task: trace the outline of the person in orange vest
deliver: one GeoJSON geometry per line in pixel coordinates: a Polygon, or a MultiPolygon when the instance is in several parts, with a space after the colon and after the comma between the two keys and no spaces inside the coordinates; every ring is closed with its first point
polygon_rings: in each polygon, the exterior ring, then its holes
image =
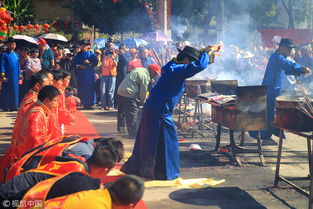
{"type": "Polygon", "coordinates": [[[118,57],[116,53],[115,53],[113,49],[108,49],[104,52],[104,56],[102,62],[102,66],[101,71],[102,69],[102,74],[100,83],[101,99],[101,108],[108,110],[114,107],[114,95],[117,72],[118,58],[118,57]]]}
{"type": "Polygon", "coordinates": [[[98,184],[98,189],[92,189],[95,187],[90,185],[96,182],[86,174],[80,173],[71,173],[64,176],[52,178],[39,183],[29,190],[23,198],[22,201],[31,199],[44,200],[43,206],[44,208],[81,209],[91,208],[96,209],[130,209],[135,207],[138,202],[142,199],[144,191],[144,183],[139,177],[132,175],[125,175],[119,178],[116,182],[104,185],[98,184]],[[78,184],[73,184],[74,180],[78,184]]]}
{"type": "Polygon", "coordinates": [[[26,114],[28,110],[37,100],[39,90],[45,86],[49,85],[50,84],[48,76],[46,72],[39,72],[31,77],[31,88],[21,101],[14,125],[12,136],[11,146],[10,147],[0,161],[0,175],[1,177],[5,168],[9,168],[17,159],[17,156],[13,156],[14,149],[15,149],[17,145],[20,141],[21,134],[20,128],[23,124],[25,120],[26,114]]]}
{"type": "MultiPolygon", "coordinates": [[[[0,198],[11,200],[20,200],[28,190],[38,183],[56,176],[61,176],[70,172],[87,172],[94,178],[101,178],[107,175],[107,174],[117,162],[120,162],[124,155],[124,150],[122,141],[110,138],[101,138],[86,140],[88,138],[75,136],[69,136],[56,143],[56,139],[50,142],[38,149],[33,150],[28,157],[26,153],[25,159],[22,158],[25,164],[20,163],[21,169],[24,173],[21,174],[12,178],[4,184],[0,186],[0,198]],[[50,144],[54,145],[49,148],[50,144]],[[44,162],[48,162],[45,165],[44,162]]],[[[100,181],[98,179],[95,185],[99,186],[100,181]]],[[[12,175],[11,170],[9,170],[8,175],[12,175]]],[[[96,189],[99,187],[93,187],[92,189],[96,189]]]]}

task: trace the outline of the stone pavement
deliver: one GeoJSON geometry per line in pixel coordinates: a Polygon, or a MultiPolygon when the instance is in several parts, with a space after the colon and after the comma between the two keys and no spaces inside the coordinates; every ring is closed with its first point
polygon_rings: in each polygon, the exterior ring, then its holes
{"type": "MultiPolygon", "coordinates": [[[[181,176],[184,179],[197,178],[208,178],[225,179],[226,182],[214,188],[200,189],[182,189],[174,187],[152,188],[147,188],[144,197],[144,201],[149,208],[154,209],[166,208],[167,209],[200,209],[205,208],[219,209],[271,208],[275,209],[294,208],[308,208],[308,198],[302,195],[285,183],[280,182],[278,188],[273,188],[274,176],[276,162],[277,146],[263,146],[267,166],[263,167],[259,165],[259,161],[258,154],[238,154],[244,166],[238,167],[230,160],[226,154],[222,153],[210,152],[214,147],[214,143],[213,132],[204,138],[198,137],[193,139],[184,137],[186,141],[180,142],[181,176]],[[188,146],[194,143],[198,144],[202,147],[202,151],[189,151],[188,146]]],[[[294,177],[299,176],[303,177],[308,175],[308,164],[306,139],[287,133],[287,139],[284,141],[281,174],[294,177]]],[[[123,141],[125,145],[126,151],[131,152],[135,140],[125,138],[116,131],[116,112],[112,111],[103,111],[96,110],[92,111],[82,111],[101,136],[113,136],[123,141]]],[[[0,154],[4,153],[10,142],[11,130],[16,112],[0,112],[0,154]]],[[[247,147],[256,148],[256,141],[247,136],[246,141],[247,147]]],[[[228,133],[224,131],[222,135],[222,145],[229,143],[228,133]]],[[[297,183],[308,189],[308,181],[297,181],[297,183]]],[[[278,142],[278,138],[274,139],[278,142]]]]}

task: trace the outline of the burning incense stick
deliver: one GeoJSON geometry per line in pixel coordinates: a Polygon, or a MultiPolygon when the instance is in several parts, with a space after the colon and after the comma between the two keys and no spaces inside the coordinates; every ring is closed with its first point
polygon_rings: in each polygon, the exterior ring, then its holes
{"type": "Polygon", "coordinates": [[[303,100],[299,100],[297,101],[298,103],[297,109],[298,109],[302,112],[309,117],[313,119],[313,106],[311,102],[311,98],[307,97],[309,96],[305,96],[304,95],[303,100]]]}

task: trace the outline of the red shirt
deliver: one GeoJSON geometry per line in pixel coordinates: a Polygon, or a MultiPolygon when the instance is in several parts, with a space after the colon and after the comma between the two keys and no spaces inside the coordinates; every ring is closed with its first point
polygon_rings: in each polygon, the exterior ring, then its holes
{"type": "Polygon", "coordinates": [[[142,68],[143,66],[141,60],[138,58],[134,60],[130,60],[128,63],[128,72],[129,72],[134,69],[137,68],[142,68]]]}
{"type": "Polygon", "coordinates": [[[16,139],[19,138],[20,130],[20,128],[23,123],[23,122],[25,119],[26,114],[29,108],[36,102],[38,97],[38,93],[35,91],[31,89],[30,89],[26,95],[25,95],[20,104],[19,109],[17,113],[12,135],[12,140],[11,144],[14,145],[16,145],[16,139]]]}
{"type": "Polygon", "coordinates": [[[38,101],[31,106],[27,112],[25,117],[19,129],[20,134],[18,138],[15,139],[15,145],[11,145],[14,147],[12,155],[16,159],[20,158],[25,152],[49,140],[50,136],[48,131],[50,111],[44,104],[38,101]]]}
{"type": "Polygon", "coordinates": [[[67,97],[66,98],[66,103],[68,108],[71,113],[75,113],[77,111],[77,107],[75,99],[71,96],[67,97]]]}
{"type": "Polygon", "coordinates": [[[58,97],[58,119],[60,124],[64,124],[66,125],[70,124],[71,120],[70,114],[71,114],[69,110],[66,106],[65,94],[64,90],[59,90],[60,95],[58,97]]]}

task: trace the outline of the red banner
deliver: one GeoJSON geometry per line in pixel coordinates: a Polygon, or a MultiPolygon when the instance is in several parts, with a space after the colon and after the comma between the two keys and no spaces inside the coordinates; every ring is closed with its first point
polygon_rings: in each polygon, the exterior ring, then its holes
{"type": "Polygon", "coordinates": [[[261,29],[258,31],[260,31],[263,43],[263,45],[268,47],[271,48],[273,47],[273,42],[272,40],[274,36],[279,36],[282,38],[288,38],[293,39],[294,43],[294,45],[306,44],[311,43],[311,42],[313,39],[313,29],[261,29]]]}

